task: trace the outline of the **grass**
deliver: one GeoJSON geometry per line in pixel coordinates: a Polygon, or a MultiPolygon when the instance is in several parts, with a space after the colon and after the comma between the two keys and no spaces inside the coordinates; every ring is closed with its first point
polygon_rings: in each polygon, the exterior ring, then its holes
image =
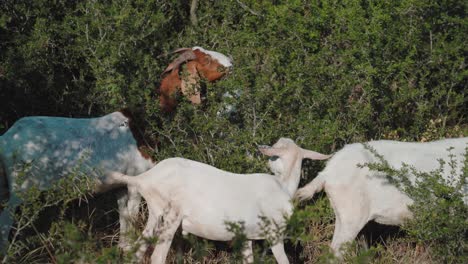
{"type": "MultiPolygon", "coordinates": [[[[42,243],[27,237],[28,241],[36,241],[36,248],[21,256],[17,256],[13,259],[15,263],[64,263],[70,260],[77,262],[84,255],[88,257],[80,260],[84,263],[128,263],[132,258],[123,255],[117,248],[118,236],[118,216],[115,208],[116,204],[113,198],[113,194],[105,194],[82,205],[73,204],[69,207],[66,218],[57,220],[57,225],[48,230],[41,230],[39,234],[29,233],[34,238],[42,237],[42,243]],[[66,251],[72,252],[68,258],[63,257],[66,251]]],[[[389,231],[381,226],[377,232],[373,225],[369,230],[364,230],[355,242],[351,244],[345,258],[345,263],[437,263],[432,257],[431,245],[423,244],[416,244],[408,240],[399,228],[393,228],[389,231]]],[[[304,220],[306,225],[302,227],[302,238],[287,240],[285,246],[291,263],[329,263],[332,258],[328,247],[334,231],[334,216],[330,214],[327,197],[320,197],[312,203],[301,208],[298,212],[303,212],[302,216],[308,216],[316,210],[329,214],[325,216],[317,214],[304,220]]],[[[184,237],[179,230],[176,235],[167,259],[167,263],[204,263],[208,264],[229,263],[237,263],[238,259],[233,258],[235,254],[229,242],[218,242],[202,239],[191,235],[184,237]]],[[[263,241],[254,241],[255,259],[257,263],[275,263],[273,256],[263,241]]],[[[136,224],[140,233],[145,224],[146,213],[143,208],[136,224]]],[[[144,263],[150,263],[150,258],[152,246],[145,256],[144,263]]],[[[40,217],[47,217],[49,210],[40,217]]],[[[37,223],[43,221],[39,219],[37,223]]]]}

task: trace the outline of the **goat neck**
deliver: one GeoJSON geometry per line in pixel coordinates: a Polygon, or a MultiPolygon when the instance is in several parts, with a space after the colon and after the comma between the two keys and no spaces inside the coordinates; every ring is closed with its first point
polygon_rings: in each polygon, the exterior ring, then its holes
{"type": "Polygon", "coordinates": [[[283,171],[279,171],[275,174],[279,179],[281,183],[291,197],[293,196],[298,188],[299,183],[300,179],[302,164],[303,156],[296,152],[291,154],[289,158],[288,156],[283,162],[284,167],[283,171]]]}
{"type": "Polygon", "coordinates": [[[331,155],[326,155],[316,152],[300,148],[300,147],[295,144],[293,140],[286,138],[280,138],[272,147],[262,146],[258,149],[265,155],[270,156],[269,165],[270,169],[278,178],[280,182],[291,197],[295,194],[299,184],[303,159],[307,158],[315,160],[321,160],[328,159],[331,155]]]}

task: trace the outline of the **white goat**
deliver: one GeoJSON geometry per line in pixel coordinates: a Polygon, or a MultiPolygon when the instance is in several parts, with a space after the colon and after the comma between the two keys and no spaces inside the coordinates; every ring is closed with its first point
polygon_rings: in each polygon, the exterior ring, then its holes
{"type": "MultiPolygon", "coordinates": [[[[1,235],[0,250],[5,250],[13,220],[13,212],[22,202],[16,193],[26,190],[32,186],[37,186],[42,190],[47,190],[57,179],[67,175],[81,163],[80,170],[91,178],[96,179],[98,191],[104,191],[117,186],[101,184],[105,174],[111,170],[134,175],[147,171],[155,165],[150,158],[139,151],[138,144],[139,137],[132,133],[132,120],[127,112],[115,112],[105,116],[96,118],[25,117],[17,121],[4,135],[0,136],[0,165],[4,172],[0,177],[0,186],[8,186],[8,190],[2,190],[4,196],[9,192],[9,197],[7,206],[0,215],[0,229],[1,235]],[[23,183],[18,182],[18,175],[25,169],[20,167],[25,164],[32,164],[23,183]]],[[[142,197],[137,193],[129,189],[129,192],[120,193],[118,199],[121,239],[118,244],[126,250],[130,247],[124,237],[134,216],[138,213],[138,207],[142,197]]],[[[0,197],[4,199],[8,197],[0,197]]]]}
{"type": "MultiPolygon", "coordinates": [[[[382,172],[372,171],[366,166],[357,166],[379,162],[378,158],[361,143],[347,145],[333,156],[327,164],[326,168],[311,182],[296,192],[296,197],[302,200],[311,198],[315,193],[324,189],[328,196],[336,216],[335,229],[331,247],[337,257],[342,256],[341,247],[344,243],[352,241],[368,221],[373,220],[379,223],[389,225],[401,225],[405,219],[411,218],[412,214],[407,206],[412,204],[412,199],[387,181],[382,172]]],[[[463,138],[449,139],[425,143],[412,143],[382,140],[368,142],[368,145],[386,160],[391,167],[398,170],[402,168],[404,163],[415,168],[417,171],[428,172],[435,170],[440,166],[439,158],[449,162],[449,153],[448,148],[453,147],[451,151],[457,164],[456,175],[450,175],[451,170],[446,163],[443,176],[446,179],[452,176],[458,177],[461,175],[465,157],[465,151],[468,141],[468,137],[463,138]]],[[[410,180],[414,182],[416,176],[408,175],[410,180]]]]}
{"type": "MultiPolygon", "coordinates": [[[[244,223],[245,228],[244,232],[249,240],[262,239],[269,235],[262,232],[260,217],[264,217],[280,228],[285,226],[286,218],[291,215],[293,207],[290,201],[297,189],[300,177],[302,159],[307,158],[317,160],[327,159],[329,156],[300,148],[292,140],[282,138],[272,147],[260,146],[260,152],[271,157],[269,165],[275,175],[263,174],[237,174],[224,171],[202,163],[181,158],[171,158],[162,161],[152,169],[136,177],[130,177],[117,173],[112,174],[109,180],[112,184],[119,183],[124,183],[138,190],[147,202],[149,213],[148,221],[143,234],[144,238],[152,237],[155,233],[159,239],[151,258],[153,264],[158,263],[164,263],[174,234],[178,227],[182,224],[183,234],[190,233],[208,239],[222,241],[227,241],[232,239],[234,235],[226,229],[226,222],[244,223]]],[[[290,263],[284,251],[282,236],[280,237],[271,248],[276,259],[280,263],[290,263]]],[[[253,262],[252,251],[252,243],[250,240],[243,252],[244,261],[253,262]]],[[[148,246],[143,239],[137,253],[137,258],[141,259],[148,246]]]]}

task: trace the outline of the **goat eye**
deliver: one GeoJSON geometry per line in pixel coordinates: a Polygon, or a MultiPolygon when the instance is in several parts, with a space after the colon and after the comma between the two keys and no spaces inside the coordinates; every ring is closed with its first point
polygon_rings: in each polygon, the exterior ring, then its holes
{"type": "Polygon", "coordinates": [[[120,127],[125,127],[125,128],[129,127],[129,123],[127,120],[123,122],[120,124],[120,127]]]}
{"type": "Polygon", "coordinates": [[[272,156],[268,159],[271,161],[275,161],[280,157],[278,156],[274,155],[276,156],[272,156]]]}

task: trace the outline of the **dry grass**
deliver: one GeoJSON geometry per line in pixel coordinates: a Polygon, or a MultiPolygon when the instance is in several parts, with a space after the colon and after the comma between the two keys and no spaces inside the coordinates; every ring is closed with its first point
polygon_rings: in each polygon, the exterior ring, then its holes
{"type": "MultiPolygon", "coordinates": [[[[368,234],[362,233],[356,241],[351,245],[345,258],[344,263],[360,263],[383,264],[393,263],[398,264],[414,263],[417,264],[434,264],[438,262],[432,258],[431,251],[431,247],[427,245],[417,245],[411,242],[407,242],[405,236],[401,234],[398,230],[399,229],[392,227],[389,232],[385,226],[378,225],[377,234],[374,226],[365,229],[368,234]],[[376,252],[369,257],[361,257],[367,253],[370,247],[374,248],[376,252]],[[378,236],[374,239],[369,238],[369,234],[378,236]]],[[[238,263],[233,258],[233,253],[229,243],[209,241],[192,236],[187,239],[183,237],[180,231],[176,234],[168,256],[167,263],[201,264],[209,264],[238,263]],[[195,247],[203,247],[205,244],[207,247],[203,252],[202,257],[195,247]]],[[[329,245],[333,236],[334,226],[334,221],[333,216],[329,219],[323,219],[326,221],[311,221],[307,228],[307,235],[310,240],[294,245],[290,242],[286,242],[286,250],[291,262],[296,263],[312,264],[317,263],[329,263],[330,259],[329,245]]],[[[271,262],[273,257],[268,249],[260,242],[254,242],[254,248],[256,251],[256,260],[263,259],[260,263],[271,262]],[[266,251],[268,256],[262,256],[266,251]]],[[[142,230],[145,222],[145,212],[143,211],[139,219],[139,225],[142,230]]],[[[146,254],[145,264],[150,264],[151,247],[146,254]]]]}
{"type": "MultiPolygon", "coordinates": [[[[352,244],[345,258],[345,263],[373,263],[377,264],[390,263],[426,263],[430,264],[438,262],[432,258],[430,245],[416,245],[407,241],[404,235],[399,232],[373,239],[371,251],[369,248],[368,238],[365,233],[352,244]]],[[[307,219],[305,229],[307,240],[294,244],[290,241],[286,241],[286,251],[292,263],[304,263],[308,264],[319,263],[329,263],[330,257],[329,245],[333,236],[334,226],[334,215],[326,215],[327,201],[316,200],[313,205],[304,210],[314,210],[319,206],[326,212],[311,219],[307,219]]],[[[93,251],[85,253],[100,255],[103,248],[116,247],[118,240],[118,215],[115,208],[108,203],[113,200],[112,194],[99,197],[90,203],[72,208],[69,216],[76,224],[80,221],[88,226],[79,230],[88,230],[88,234],[93,235],[89,238],[99,242],[94,244],[100,246],[93,251]]],[[[229,243],[208,241],[194,236],[183,237],[179,230],[173,242],[168,256],[167,263],[177,263],[191,264],[199,263],[208,264],[235,263],[239,262],[233,257],[235,255],[229,243]]],[[[274,263],[272,254],[263,242],[254,242],[255,258],[259,263],[274,263]]],[[[33,255],[21,259],[28,260],[28,263],[56,263],[53,255],[47,254],[42,250],[40,254],[38,249],[37,253],[29,252],[33,255]]],[[[145,225],[147,212],[144,205],[136,224],[138,229],[135,234],[135,238],[142,231],[145,225]]],[[[150,263],[151,247],[147,253],[144,263],[150,263]]],[[[128,258],[124,258],[122,254],[121,262],[126,263],[128,258]]],[[[376,235],[371,229],[370,234],[376,235]]]]}

